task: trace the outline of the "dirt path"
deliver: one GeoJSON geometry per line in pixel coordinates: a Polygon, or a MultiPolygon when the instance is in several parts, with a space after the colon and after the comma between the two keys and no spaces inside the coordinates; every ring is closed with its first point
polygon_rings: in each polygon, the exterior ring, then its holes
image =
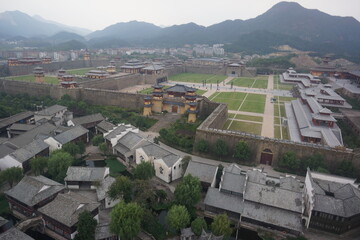
{"type": "Polygon", "coordinates": [[[148,132],[156,132],[158,133],[162,128],[166,128],[170,127],[170,125],[174,123],[177,119],[181,118],[182,115],[181,114],[167,113],[165,116],[161,115],[155,115],[152,117],[158,120],[158,122],[148,129],[148,132]]]}

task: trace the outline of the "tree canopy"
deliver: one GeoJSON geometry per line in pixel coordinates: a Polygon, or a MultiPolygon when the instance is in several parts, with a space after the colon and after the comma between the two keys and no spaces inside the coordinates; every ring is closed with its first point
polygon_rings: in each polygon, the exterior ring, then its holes
{"type": "Polygon", "coordinates": [[[209,142],[203,139],[202,139],[198,141],[196,145],[197,152],[198,151],[203,153],[207,153],[209,150],[209,142]]]}
{"type": "Polygon", "coordinates": [[[133,239],[138,234],[141,229],[141,221],[144,211],[137,203],[130,203],[120,202],[112,209],[111,214],[110,228],[111,232],[115,233],[122,239],[133,239]]]}
{"type": "Polygon", "coordinates": [[[169,226],[178,231],[188,226],[190,222],[190,216],[185,206],[179,205],[173,205],[170,209],[167,215],[166,219],[169,225],[169,226]]]}
{"type": "Polygon", "coordinates": [[[30,162],[31,169],[33,173],[37,176],[43,174],[48,165],[48,158],[46,157],[39,157],[32,159],[30,162]]]}
{"type": "Polygon", "coordinates": [[[286,152],[281,158],[280,157],[279,166],[292,170],[298,170],[300,166],[300,161],[297,157],[295,153],[296,152],[286,152]]]}
{"type": "Polygon", "coordinates": [[[215,144],[215,146],[214,150],[215,154],[221,158],[222,157],[227,155],[228,153],[228,149],[227,145],[225,141],[221,139],[218,139],[215,144]]]}
{"type": "Polygon", "coordinates": [[[63,182],[65,177],[66,177],[66,173],[69,166],[71,166],[71,165],[74,160],[72,156],[68,153],[60,150],[57,150],[52,153],[48,161],[48,171],[51,176],[54,180],[59,182],[63,182]]]}
{"type": "Polygon", "coordinates": [[[183,177],[182,181],[178,184],[176,188],[174,193],[175,197],[175,200],[178,204],[183,205],[189,208],[193,207],[195,205],[200,201],[201,195],[201,187],[200,182],[198,178],[191,175],[186,175],[188,176],[183,177]]]}
{"type": "Polygon", "coordinates": [[[234,157],[240,160],[246,161],[249,160],[251,152],[249,147],[247,143],[244,141],[240,141],[235,145],[234,152],[234,157]]]}
{"type": "Polygon", "coordinates": [[[98,145],[104,142],[104,139],[102,135],[97,135],[93,137],[92,142],[93,146],[100,146],[98,145]]]}
{"type": "Polygon", "coordinates": [[[70,143],[67,143],[62,146],[62,150],[65,152],[69,153],[70,155],[75,156],[76,154],[80,154],[80,147],[76,144],[72,142],[68,142],[70,143]]]}
{"type": "Polygon", "coordinates": [[[144,162],[144,161],[142,162],[136,166],[133,172],[134,176],[136,179],[147,180],[152,178],[155,174],[155,170],[153,165],[149,162],[144,162]]]}
{"type": "Polygon", "coordinates": [[[198,236],[200,236],[202,232],[203,228],[205,230],[207,230],[207,225],[205,219],[201,217],[197,217],[191,224],[191,228],[194,233],[198,236]]]}
{"type": "Polygon", "coordinates": [[[93,240],[95,237],[95,231],[97,224],[97,222],[93,217],[89,211],[85,211],[81,213],[80,214],[78,220],[77,226],[77,230],[78,232],[75,237],[75,240],[93,240]]]}
{"type": "Polygon", "coordinates": [[[2,183],[7,182],[10,186],[12,188],[14,183],[16,183],[20,181],[22,179],[23,175],[23,169],[19,167],[10,167],[12,168],[8,168],[0,172],[0,183],[2,183]]]}
{"type": "Polygon", "coordinates": [[[123,198],[125,202],[130,202],[132,199],[132,192],[133,184],[130,179],[125,176],[120,176],[116,178],[116,180],[110,187],[108,194],[111,199],[117,199],[122,197],[123,198]]]}
{"type": "Polygon", "coordinates": [[[232,228],[230,226],[230,221],[227,215],[224,213],[225,214],[220,214],[216,216],[215,216],[214,220],[211,225],[211,229],[213,234],[217,236],[230,236],[232,232],[232,228]]]}

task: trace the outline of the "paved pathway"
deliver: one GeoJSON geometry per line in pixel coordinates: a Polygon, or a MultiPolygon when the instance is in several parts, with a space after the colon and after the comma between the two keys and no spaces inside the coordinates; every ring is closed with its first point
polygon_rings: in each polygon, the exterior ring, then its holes
{"type": "MultiPolygon", "coordinates": [[[[272,138],[274,138],[274,105],[271,101],[271,98],[273,98],[273,94],[269,93],[265,95],[267,96],[266,97],[265,106],[263,122],[262,127],[261,136],[272,138]]],[[[270,75],[268,81],[268,90],[273,90],[273,75],[270,75]]]]}
{"type": "Polygon", "coordinates": [[[256,116],[263,117],[264,115],[265,114],[259,113],[248,112],[240,111],[232,110],[228,110],[228,113],[239,114],[252,116],[256,116]]]}

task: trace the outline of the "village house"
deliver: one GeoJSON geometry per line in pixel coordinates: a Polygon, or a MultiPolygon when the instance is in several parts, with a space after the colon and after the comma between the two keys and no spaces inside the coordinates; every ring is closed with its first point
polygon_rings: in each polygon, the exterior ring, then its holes
{"type": "MultiPolygon", "coordinates": [[[[131,131],[137,133],[139,132],[139,129],[136,128],[129,124],[119,124],[103,134],[105,141],[111,148],[114,148],[120,138],[124,136],[127,132],[131,131]]],[[[108,129],[112,126],[114,126],[110,123],[106,122],[102,122],[97,125],[97,127],[98,131],[102,132],[104,130],[108,129]],[[100,128],[103,127],[105,128],[100,128]]]]}
{"type": "Polygon", "coordinates": [[[136,164],[140,164],[142,162],[150,162],[153,164],[155,171],[155,175],[159,178],[168,183],[169,183],[178,179],[182,176],[184,170],[182,168],[182,157],[170,152],[158,145],[150,142],[146,142],[140,147],[135,150],[136,164]]]}
{"type": "Polygon", "coordinates": [[[129,131],[118,140],[116,145],[113,148],[113,153],[115,154],[127,162],[132,162],[136,159],[134,159],[135,154],[135,150],[147,142],[146,141],[143,137],[138,134],[131,131],[129,131]]]}
{"type": "Polygon", "coordinates": [[[15,123],[13,124],[7,128],[7,132],[8,138],[12,138],[20,135],[37,127],[37,125],[31,124],[27,124],[15,123]]]}
{"type": "Polygon", "coordinates": [[[0,239],[3,240],[36,240],[34,239],[16,228],[17,227],[12,227],[12,228],[0,234],[0,239]]]}
{"type": "Polygon", "coordinates": [[[10,206],[12,213],[16,216],[22,219],[38,215],[37,210],[52,201],[59,193],[64,191],[65,186],[43,176],[25,176],[18,184],[11,189],[4,192],[7,200],[10,206]]]}
{"type": "Polygon", "coordinates": [[[71,119],[72,119],[72,113],[67,110],[67,107],[59,105],[54,105],[37,112],[35,112],[35,117],[34,115],[35,122],[39,122],[40,120],[45,119],[49,121],[51,120],[52,122],[58,126],[58,125],[62,125],[65,122],[71,119]]]}
{"type": "Polygon", "coordinates": [[[0,136],[5,136],[6,131],[7,133],[7,128],[16,123],[25,124],[30,124],[34,123],[34,113],[30,111],[25,111],[27,112],[22,112],[9,117],[8,118],[0,119],[0,136]]]}
{"type": "Polygon", "coordinates": [[[89,131],[80,125],[78,125],[59,134],[54,136],[52,136],[44,140],[44,142],[48,144],[50,147],[50,152],[62,148],[64,144],[71,143],[69,142],[76,143],[81,142],[85,143],[89,142],[89,134],[88,136],[89,131]]]}
{"type": "Polygon", "coordinates": [[[102,121],[95,126],[95,133],[98,134],[103,134],[111,131],[117,126],[108,121],[104,120],[102,121]]]}
{"type": "Polygon", "coordinates": [[[67,239],[73,239],[77,233],[77,226],[78,220],[80,213],[86,211],[90,212],[93,217],[98,221],[99,208],[100,204],[89,199],[79,194],[72,192],[58,194],[53,201],[42,207],[37,210],[42,215],[46,229],[45,231],[51,231],[53,234],[58,235],[67,239]]]}
{"type": "Polygon", "coordinates": [[[110,230],[109,223],[102,223],[98,224],[95,230],[95,240],[118,240],[119,238],[118,236],[110,232],[110,230]]]}
{"type": "Polygon", "coordinates": [[[80,125],[90,131],[95,131],[95,127],[101,122],[105,120],[105,118],[99,113],[96,114],[88,115],[71,119],[67,122],[67,126],[75,126],[80,125]]]}
{"type": "Polygon", "coordinates": [[[198,178],[199,179],[202,186],[202,190],[206,192],[209,187],[215,187],[216,179],[216,175],[218,170],[218,166],[215,166],[210,164],[199,162],[193,161],[189,161],[189,163],[185,173],[184,176],[191,175],[198,178]]]}

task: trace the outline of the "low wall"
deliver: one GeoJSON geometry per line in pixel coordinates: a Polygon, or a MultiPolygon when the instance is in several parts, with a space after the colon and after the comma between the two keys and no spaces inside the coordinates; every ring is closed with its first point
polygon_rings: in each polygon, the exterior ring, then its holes
{"type": "Polygon", "coordinates": [[[356,169],[360,170],[360,153],[357,153],[350,150],[339,150],[325,146],[306,143],[298,143],[290,141],[277,139],[273,139],[237,131],[230,131],[221,129],[227,119],[227,106],[224,104],[220,104],[198,128],[196,131],[195,143],[201,140],[205,140],[214,145],[219,138],[226,142],[230,152],[232,152],[236,144],[241,140],[247,142],[253,154],[253,161],[258,164],[260,163],[261,154],[265,149],[269,149],[273,154],[272,166],[276,166],[279,158],[285,153],[291,151],[295,152],[298,158],[301,158],[313,155],[317,153],[323,154],[327,167],[331,170],[336,169],[343,160],[348,160],[352,162],[356,169]]]}

